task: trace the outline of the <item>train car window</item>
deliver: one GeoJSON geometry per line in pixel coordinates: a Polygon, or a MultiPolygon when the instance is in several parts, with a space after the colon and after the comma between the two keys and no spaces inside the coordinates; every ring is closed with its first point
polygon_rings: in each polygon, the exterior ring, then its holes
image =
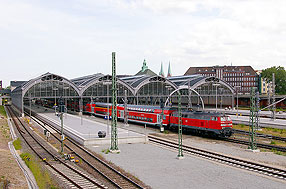
{"type": "Polygon", "coordinates": [[[216,121],[217,121],[217,117],[211,117],[211,120],[216,121]]]}
{"type": "Polygon", "coordinates": [[[150,121],[153,122],[153,119],[151,118],[150,117],[150,121]]]}

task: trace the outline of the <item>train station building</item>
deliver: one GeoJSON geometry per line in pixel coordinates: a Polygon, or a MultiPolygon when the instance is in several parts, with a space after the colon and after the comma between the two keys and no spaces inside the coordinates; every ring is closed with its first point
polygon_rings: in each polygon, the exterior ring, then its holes
{"type": "MultiPolygon", "coordinates": [[[[148,68],[144,59],[142,69],[134,75],[117,75],[117,102],[122,105],[126,98],[129,105],[130,104],[159,106],[162,102],[166,106],[177,106],[179,93],[181,94],[182,104],[182,108],[194,107],[192,108],[216,107],[214,106],[222,107],[229,106],[233,107],[234,103],[234,90],[232,86],[220,78],[212,76],[203,76],[198,74],[181,76],[173,76],[169,73],[167,78],[156,74],[148,68]]],[[[92,102],[104,102],[111,103],[112,93],[112,79],[111,75],[106,75],[99,73],[72,79],[68,79],[63,76],[51,73],[46,73],[28,81],[23,82],[11,92],[12,104],[23,113],[24,106],[28,106],[31,102],[40,101],[45,106],[52,106],[57,105],[60,98],[63,99],[69,111],[82,112],[86,104],[92,102]]]]}

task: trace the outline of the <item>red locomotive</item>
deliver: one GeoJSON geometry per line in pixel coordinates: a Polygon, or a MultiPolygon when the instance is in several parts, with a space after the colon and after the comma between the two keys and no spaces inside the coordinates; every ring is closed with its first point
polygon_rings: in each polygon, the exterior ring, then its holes
{"type": "MultiPolygon", "coordinates": [[[[182,127],[188,129],[192,130],[198,133],[216,135],[214,136],[225,137],[230,137],[232,134],[232,122],[229,116],[226,116],[221,113],[214,113],[199,111],[185,111],[183,112],[182,113],[182,127]]],[[[170,117],[170,128],[177,127],[178,127],[179,118],[178,113],[177,111],[172,113],[170,117]]]]}
{"type": "MultiPolygon", "coordinates": [[[[226,116],[220,113],[216,113],[192,111],[183,111],[182,114],[182,126],[183,128],[195,131],[199,133],[203,133],[216,135],[222,137],[227,137],[231,136],[232,132],[232,122],[229,116],[226,116]]],[[[153,125],[157,126],[160,125],[161,119],[162,109],[158,106],[153,106],[131,105],[127,105],[127,116],[129,122],[134,122],[144,124],[153,125]]],[[[95,115],[103,117],[107,116],[109,110],[109,115],[113,114],[112,113],[112,104],[108,103],[94,103],[90,104],[86,104],[85,109],[86,112],[95,115]]],[[[178,127],[178,113],[175,108],[171,108],[165,107],[163,113],[163,126],[173,128],[178,127]]],[[[124,105],[118,103],[117,108],[117,117],[120,121],[124,119],[124,105]]]]}

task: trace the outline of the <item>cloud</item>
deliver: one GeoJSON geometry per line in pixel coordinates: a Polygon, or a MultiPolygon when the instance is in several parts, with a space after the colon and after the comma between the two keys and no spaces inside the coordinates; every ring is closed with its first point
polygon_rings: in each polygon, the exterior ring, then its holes
{"type": "Polygon", "coordinates": [[[116,50],[118,58],[118,74],[134,74],[140,69],[143,59],[147,58],[147,65],[157,73],[160,69],[160,63],[171,62],[173,74],[177,75],[182,74],[191,66],[208,65],[223,65],[233,63],[233,65],[253,65],[254,69],[262,69],[271,65],[286,66],[285,50],[286,46],[286,13],[284,9],[286,1],[282,0],[271,1],[255,0],[156,0],[73,0],[68,2],[59,0],[41,1],[21,0],[23,1],[0,1],[0,60],[10,70],[16,70],[14,76],[1,74],[6,80],[23,79],[29,79],[29,75],[33,76],[48,71],[64,75],[68,78],[99,72],[110,73],[111,68],[110,61],[111,52],[116,50]]]}

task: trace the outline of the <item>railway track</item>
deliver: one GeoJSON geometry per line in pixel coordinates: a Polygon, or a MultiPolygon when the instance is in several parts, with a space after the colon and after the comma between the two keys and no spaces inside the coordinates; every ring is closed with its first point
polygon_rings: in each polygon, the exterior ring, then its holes
{"type": "MultiPolygon", "coordinates": [[[[262,148],[268,149],[273,150],[271,149],[283,152],[286,152],[286,147],[279,146],[267,144],[260,143],[256,143],[257,147],[262,148]]],[[[249,145],[249,141],[242,140],[238,139],[229,138],[225,138],[222,140],[229,142],[236,143],[238,144],[249,145]]]]}
{"type": "Polygon", "coordinates": [[[53,151],[49,145],[41,140],[39,136],[35,135],[35,133],[29,128],[26,125],[22,120],[17,117],[13,110],[9,106],[8,111],[17,129],[21,136],[25,141],[30,148],[47,166],[51,171],[63,179],[64,184],[69,188],[106,188],[102,183],[79,170],[73,165],[61,159],[60,155],[57,152],[53,151]]]}
{"type": "MultiPolygon", "coordinates": [[[[69,138],[68,137],[65,141],[65,147],[69,152],[69,153],[74,155],[78,157],[85,163],[88,168],[90,168],[92,173],[102,178],[113,185],[114,187],[119,188],[144,188],[144,186],[142,186],[111,166],[106,162],[102,160],[69,138]]],[[[51,134],[54,138],[60,142],[60,132],[56,124],[38,115],[34,112],[32,113],[33,117],[34,121],[35,121],[41,126],[45,129],[48,129],[47,126],[51,128],[57,132],[56,134],[51,133],[51,134]]]]}
{"type": "MultiPolygon", "coordinates": [[[[260,137],[264,138],[277,140],[281,141],[285,141],[286,143],[286,139],[285,137],[281,137],[265,134],[257,133],[257,136],[260,137]]],[[[249,132],[247,131],[235,129],[233,129],[234,133],[242,134],[247,135],[249,135],[249,132]]]]}
{"type": "MultiPolygon", "coordinates": [[[[183,145],[183,152],[192,155],[207,159],[213,161],[217,162],[238,168],[254,172],[268,176],[277,178],[286,181],[286,170],[281,169],[269,166],[270,165],[265,165],[254,162],[233,157],[201,149],[192,147],[190,146],[183,145]]],[[[178,150],[178,145],[176,142],[161,138],[149,135],[149,140],[150,142],[163,147],[166,147],[173,150],[178,150]]]]}

